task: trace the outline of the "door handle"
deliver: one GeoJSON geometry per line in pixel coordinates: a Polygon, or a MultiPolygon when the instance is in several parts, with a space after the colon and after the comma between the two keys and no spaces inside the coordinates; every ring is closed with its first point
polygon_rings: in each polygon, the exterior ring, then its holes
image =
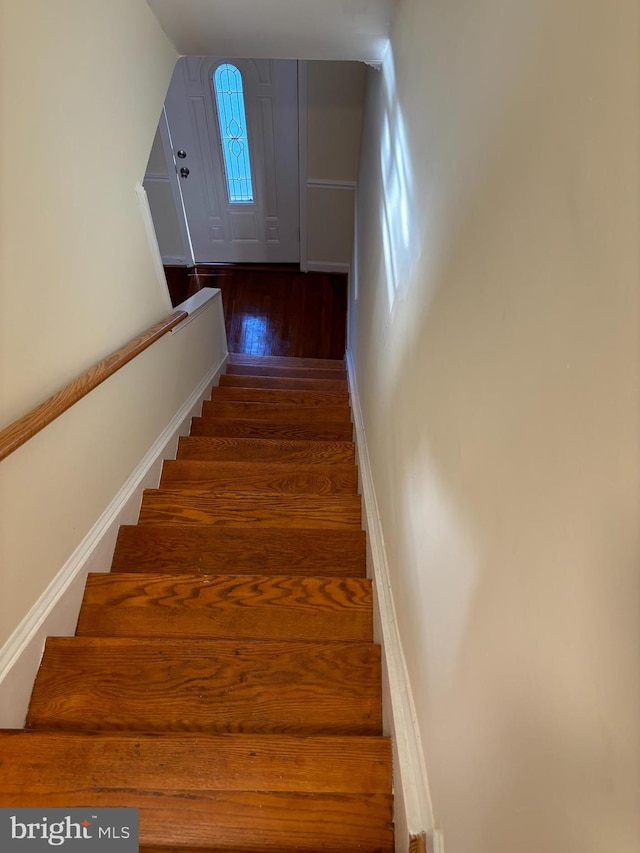
{"type": "Polygon", "coordinates": [[[190,173],[190,171],[188,167],[181,167],[179,171],[180,171],[180,176],[184,179],[186,179],[190,173]]]}

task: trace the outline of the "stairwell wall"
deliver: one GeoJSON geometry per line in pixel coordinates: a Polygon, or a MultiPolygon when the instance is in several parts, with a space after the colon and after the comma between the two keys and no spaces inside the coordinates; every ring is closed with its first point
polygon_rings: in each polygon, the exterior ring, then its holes
{"type": "Polygon", "coordinates": [[[593,0],[492,0],[488,3],[401,0],[383,70],[369,73],[358,196],[358,280],[350,304],[350,346],[400,633],[425,757],[436,822],[442,827],[447,853],[567,853],[633,852],[640,848],[638,817],[639,538],[640,394],[638,275],[639,214],[638,8],[632,0],[602,4],[593,0]]]}
{"type": "MultiPolygon", "coordinates": [[[[3,136],[0,152],[0,426],[8,424],[171,311],[166,285],[158,280],[136,194],[136,182],[141,182],[176,55],[144,0],[58,0],[6,0],[0,6],[0,121],[3,136]]],[[[225,342],[212,340],[211,325],[199,318],[178,334],[166,336],[0,464],[0,652],[7,652],[6,645],[177,412],[211,369],[225,342]]]]}
{"type": "Polygon", "coordinates": [[[349,270],[353,249],[353,225],[366,75],[366,67],[363,63],[331,61],[306,61],[307,89],[307,174],[306,178],[307,256],[309,269],[322,269],[345,272],[349,270]]]}

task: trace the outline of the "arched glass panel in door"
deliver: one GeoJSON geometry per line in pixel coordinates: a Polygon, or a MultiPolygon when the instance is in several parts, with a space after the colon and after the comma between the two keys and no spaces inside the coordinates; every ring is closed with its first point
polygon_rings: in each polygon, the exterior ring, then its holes
{"type": "Polygon", "coordinates": [[[228,199],[229,203],[252,203],[254,199],[251,174],[251,163],[247,130],[242,75],[237,67],[229,63],[224,63],[217,68],[213,76],[213,86],[220,133],[227,188],[228,199]]]}

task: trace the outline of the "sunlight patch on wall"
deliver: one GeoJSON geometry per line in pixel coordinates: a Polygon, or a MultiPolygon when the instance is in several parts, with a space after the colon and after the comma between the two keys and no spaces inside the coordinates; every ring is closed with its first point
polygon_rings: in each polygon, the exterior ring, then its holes
{"type": "Polygon", "coordinates": [[[396,93],[395,70],[392,50],[390,46],[383,65],[383,113],[382,122],[380,164],[383,195],[381,209],[381,226],[389,308],[391,314],[397,297],[408,284],[420,253],[420,242],[417,237],[413,216],[415,203],[412,196],[414,184],[413,171],[404,120],[396,93]]]}
{"type": "Polygon", "coordinates": [[[404,529],[398,541],[404,543],[406,564],[412,567],[412,601],[408,602],[409,607],[416,610],[414,625],[424,623],[424,602],[437,603],[437,607],[431,606],[428,624],[424,626],[427,640],[421,644],[426,653],[424,672],[429,681],[431,696],[435,692],[442,694],[455,676],[460,651],[468,629],[468,623],[478,584],[480,572],[479,546],[454,499],[446,487],[424,444],[420,444],[411,458],[411,463],[404,471],[401,519],[404,529]]]}

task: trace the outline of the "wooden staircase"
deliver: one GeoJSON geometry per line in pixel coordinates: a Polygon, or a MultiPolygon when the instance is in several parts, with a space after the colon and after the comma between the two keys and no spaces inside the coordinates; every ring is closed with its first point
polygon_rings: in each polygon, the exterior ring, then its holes
{"type": "Polygon", "coordinates": [[[344,363],[322,360],[230,356],[227,372],[193,424],[192,436],[180,439],[177,459],[165,463],[159,488],[145,491],[138,524],[120,529],[111,573],[89,575],[75,637],[49,637],[32,695],[25,730],[0,731],[0,806],[131,806],[139,808],[141,853],[253,853],[275,851],[390,853],[393,849],[390,742],[381,735],[380,648],[372,642],[372,584],[365,576],[365,549],[344,363]]]}

